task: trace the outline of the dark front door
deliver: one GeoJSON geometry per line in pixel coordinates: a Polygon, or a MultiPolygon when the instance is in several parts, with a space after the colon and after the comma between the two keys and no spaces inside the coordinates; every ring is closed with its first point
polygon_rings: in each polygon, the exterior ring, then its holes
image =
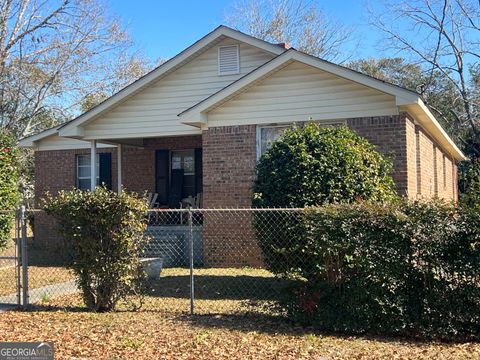
{"type": "Polygon", "coordinates": [[[202,191],[202,148],[179,150],[156,150],[156,188],[155,190],[158,194],[158,204],[171,207],[177,207],[181,199],[190,196],[195,196],[202,191]]]}

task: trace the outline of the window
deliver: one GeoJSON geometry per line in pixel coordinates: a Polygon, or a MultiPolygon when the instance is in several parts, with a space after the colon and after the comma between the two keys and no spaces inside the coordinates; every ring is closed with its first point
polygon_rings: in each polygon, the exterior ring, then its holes
{"type": "Polygon", "coordinates": [[[172,151],[172,170],[177,169],[184,169],[184,175],[195,175],[195,157],[194,150],[192,149],[190,150],[172,151]]]}
{"type": "Polygon", "coordinates": [[[239,49],[238,45],[230,45],[226,46],[220,46],[218,49],[218,75],[226,75],[239,74],[240,70],[239,53],[239,49]]]}
{"type": "Polygon", "coordinates": [[[281,126],[257,127],[257,160],[259,160],[262,155],[271,147],[272,143],[279,139],[285,130],[291,126],[289,125],[283,125],[281,126]]]}
{"type": "MultiPolygon", "coordinates": [[[[77,155],[77,188],[83,190],[90,190],[91,188],[90,182],[91,178],[91,158],[90,154],[88,155],[77,155]]],[[[99,184],[100,172],[100,157],[97,153],[96,162],[97,185],[99,184]]]]}
{"type": "Polygon", "coordinates": [[[174,170],[183,170],[183,182],[181,192],[183,198],[190,196],[196,196],[196,189],[195,166],[195,150],[193,149],[186,150],[172,151],[171,154],[172,183],[173,183],[173,178],[174,170]]]}
{"type": "MultiPolygon", "coordinates": [[[[101,184],[111,191],[112,188],[111,153],[98,153],[96,157],[96,185],[101,184]]],[[[90,166],[91,162],[91,154],[86,155],[76,155],[76,184],[78,189],[85,190],[90,190],[91,188],[90,184],[91,170],[90,166]]]]}

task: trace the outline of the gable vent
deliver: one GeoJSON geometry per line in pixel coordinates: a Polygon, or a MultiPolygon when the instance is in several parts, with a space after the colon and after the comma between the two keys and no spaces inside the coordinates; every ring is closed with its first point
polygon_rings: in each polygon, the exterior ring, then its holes
{"type": "Polygon", "coordinates": [[[237,74],[240,72],[239,55],[239,49],[238,45],[230,45],[226,46],[220,46],[218,49],[218,75],[226,75],[237,74]]]}

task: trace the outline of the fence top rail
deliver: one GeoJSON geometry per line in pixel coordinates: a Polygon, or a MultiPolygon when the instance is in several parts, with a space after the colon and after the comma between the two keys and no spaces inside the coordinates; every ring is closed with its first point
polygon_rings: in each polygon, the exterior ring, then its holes
{"type": "MultiPolygon", "coordinates": [[[[164,213],[173,212],[259,212],[284,211],[299,212],[304,211],[308,208],[153,208],[146,211],[149,213],[159,213],[166,212],[164,213]]],[[[41,209],[25,209],[25,213],[38,213],[46,211],[41,209]]],[[[0,214],[14,213],[19,210],[0,210],[0,214]]]]}
{"type": "Polygon", "coordinates": [[[157,213],[166,212],[257,212],[280,211],[288,211],[297,212],[304,211],[306,208],[193,208],[171,209],[165,209],[157,208],[159,209],[153,208],[155,209],[149,209],[148,212],[159,212],[157,213]]]}

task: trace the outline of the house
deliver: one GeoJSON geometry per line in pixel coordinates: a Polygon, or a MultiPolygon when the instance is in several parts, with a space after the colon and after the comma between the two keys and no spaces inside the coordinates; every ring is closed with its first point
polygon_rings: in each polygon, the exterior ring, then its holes
{"type": "Polygon", "coordinates": [[[162,65],[87,112],[65,124],[21,140],[20,146],[33,148],[35,152],[35,197],[39,200],[47,190],[51,193],[74,187],[89,189],[100,183],[119,191],[123,187],[132,191],[158,193],[158,206],[176,207],[182,198],[203,193],[203,208],[249,207],[251,203],[251,188],[255,175],[255,164],[270,142],[279,136],[284,128],[298,122],[315,121],[325,124],[345,124],[377,146],[379,150],[393,158],[395,182],[399,193],[412,198],[436,197],[457,200],[457,163],[464,159],[464,155],[442,128],[418,94],[287,47],[283,44],[272,44],[224,26],[220,26],[162,65]]]}

